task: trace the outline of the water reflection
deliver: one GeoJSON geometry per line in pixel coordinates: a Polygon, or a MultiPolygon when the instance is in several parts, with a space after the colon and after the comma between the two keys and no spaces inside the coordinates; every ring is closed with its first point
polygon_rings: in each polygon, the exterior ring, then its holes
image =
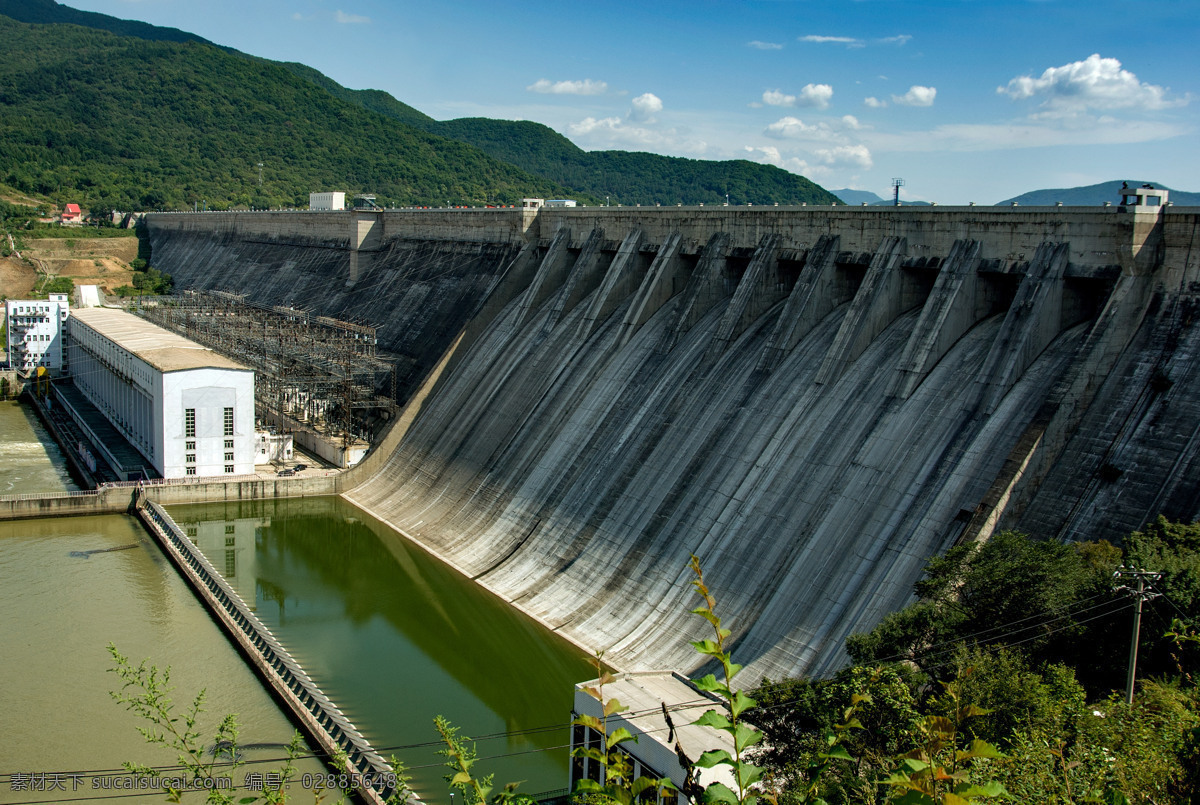
{"type": "Polygon", "coordinates": [[[583,651],[562,640],[339,497],[171,508],[175,519],[313,677],[377,747],[400,747],[396,754],[410,766],[434,765],[415,771],[422,791],[445,792],[433,745],[432,716],[442,713],[471,736],[502,734],[479,744],[480,757],[517,753],[513,757],[480,762],[484,772],[496,771],[498,781],[525,780],[522,790],[533,792],[564,787],[566,774],[566,742],[573,683],[592,675],[583,651]]]}

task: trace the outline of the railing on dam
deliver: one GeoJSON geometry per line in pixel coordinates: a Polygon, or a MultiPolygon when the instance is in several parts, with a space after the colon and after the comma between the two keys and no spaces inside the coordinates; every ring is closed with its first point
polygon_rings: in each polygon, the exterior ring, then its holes
{"type": "Polygon", "coordinates": [[[21,493],[4,495],[0,495],[0,502],[5,502],[81,498],[95,497],[100,494],[99,490],[76,490],[78,491],[21,493]]]}
{"type": "Polygon", "coordinates": [[[337,707],[332,703],[200,551],[186,537],[179,527],[161,506],[142,497],[137,512],[185,576],[266,680],[289,706],[310,735],[330,759],[344,753],[348,772],[367,784],[357,790],[367,802],[383,805],[396,789],[395,772],[337,707]]]}

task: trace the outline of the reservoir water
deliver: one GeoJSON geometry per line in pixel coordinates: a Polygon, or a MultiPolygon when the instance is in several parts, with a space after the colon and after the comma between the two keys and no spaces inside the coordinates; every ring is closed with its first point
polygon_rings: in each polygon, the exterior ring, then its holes
{"type": "Polygon", "coordinates": [[[477,742],[481,774],[495,773],[497,782],[522,781],[521,791],[536,793],[566,787],[568,724],[574,683],[595,676],[581,649],[561,639],[420,549],[395,531],[338,497],[232,504],[170,507],[170,514],[247,601],[286,648],[384,756],[394,754],[411,769],[419,793],[439,802],[447,797],[433,718],[441,714],[477,742]]]}
{"type": "MultiPolygon", "coordinates": [[[[442,714],[478,742],[478,770],[533,793],[566,787],[569,714],[573,683],[595,675],[582,653],[339,497],[252,504],[172,507],[171,513],[316,681],[385,757],[394,754],[410,768],[418,792],[430,803],[450,802],[432,718],[442,714]]],[[[289,720],[137,521],[125,515],[0,523],[0,674],[6,687],[0,712],[0,803],[66,801],[79,796],[120,793],[92,788],[105,776],[119,775],[122,762],[170,765],[175,754],[146,744],[136,729],[143,723],[109,698],[118,685],[106,647],[110,641],[132,659],[171,667],[177,705],[185,706],[199,689],[207,688],[206,736],[224,713],[237,713],[251,766],[240,770],[273,770],[294,730],[289,720]],[[82,773],[65,781],[66,791],[13,791],[13,773],[82,773]]],[[[30,410],[14,403],[0,404],[0,495],[74,489],[59,452],[30,410]]],[[[299,765],[299,774],[322,775],[325,767],[310,757],[299,765]]],[[[162,802],[162,795],[123,797],[124,802],[162,802]]],[[[186,803],[204,801],[200,794],[185,796],[186,803]]],[[[293,789],[297,802],[312,795],[293,789]]]]}

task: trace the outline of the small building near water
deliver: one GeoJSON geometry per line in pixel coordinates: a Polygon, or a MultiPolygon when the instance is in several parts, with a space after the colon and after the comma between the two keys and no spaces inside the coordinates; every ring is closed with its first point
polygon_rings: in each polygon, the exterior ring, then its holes
{"type": "MultiPolygon", "coordinates": [[[[601,691],[606,701],[615,699],[627,709],[608,717],[606,730],[609,734],[618,727],[626,728],[638,740],[622,743],[618,750],[627,754],[632,762],[633,777],[670,778],[677,788],[684,789],[685,772],[676,750],[677,746],[693,762],[708,750],[724,749],[733,754],[733,742],[729,734],[693,723],[708,710],[727,713],[720,698],[695,688],[682,674],[666,671],[619,673],[601,691]]],[[[601,703],[584,689],[597,686],[597,679],[575,685],[573,715],[589,715],[599,719],[602,715],[601,703]]],[[[570,788],[583,778],[603,783],[604,768],[591,758],[573,756],[571,761],[570,788]]],[[[697,769],[697,782],[702,788],[719,781],[737,790],[729,766],[720,765],[712,768],[697,769]]],[[[599,732],[588,727],[573,725],[570,748],[588,747],[602,749],[602,737],[599,732]]],[[[689,801],[687,796],[669,790],[660,797],[658,805],[669,805],[677,801],[689,801]]],[[[645,799],[647,805],[654,805],[655,799],[645,799]]]]}

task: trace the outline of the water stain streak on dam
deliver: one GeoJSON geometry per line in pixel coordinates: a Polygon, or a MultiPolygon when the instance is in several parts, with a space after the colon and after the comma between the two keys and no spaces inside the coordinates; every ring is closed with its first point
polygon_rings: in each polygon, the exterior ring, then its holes
{"type": "Polygon", "coordinates": [[[1186,520],[1200,515],[1200,345],[1193,322],[1200,293],[1196,245],[1200,210],[1179,208],[1137,213],[1116,208],[840,208],[658,208],[148,215],[154,265],[172,274],[179,288],[230,290],[266,304],[303,306],[325,315],[364,318],[380,329],[380,347],[402,356],[400,395],[408,400],[442,359],[445,367],[385,465],[346,495],[524,610],[625,667],[696,667],[688,640],[700,637],[684,562],[692,551],[703,559],[751,676],[827,672],[843,662],[842,639],[905,604],[928,556],[1011,526],[1045,537],[1116,539],[1160,512],[1186,520]]]}

